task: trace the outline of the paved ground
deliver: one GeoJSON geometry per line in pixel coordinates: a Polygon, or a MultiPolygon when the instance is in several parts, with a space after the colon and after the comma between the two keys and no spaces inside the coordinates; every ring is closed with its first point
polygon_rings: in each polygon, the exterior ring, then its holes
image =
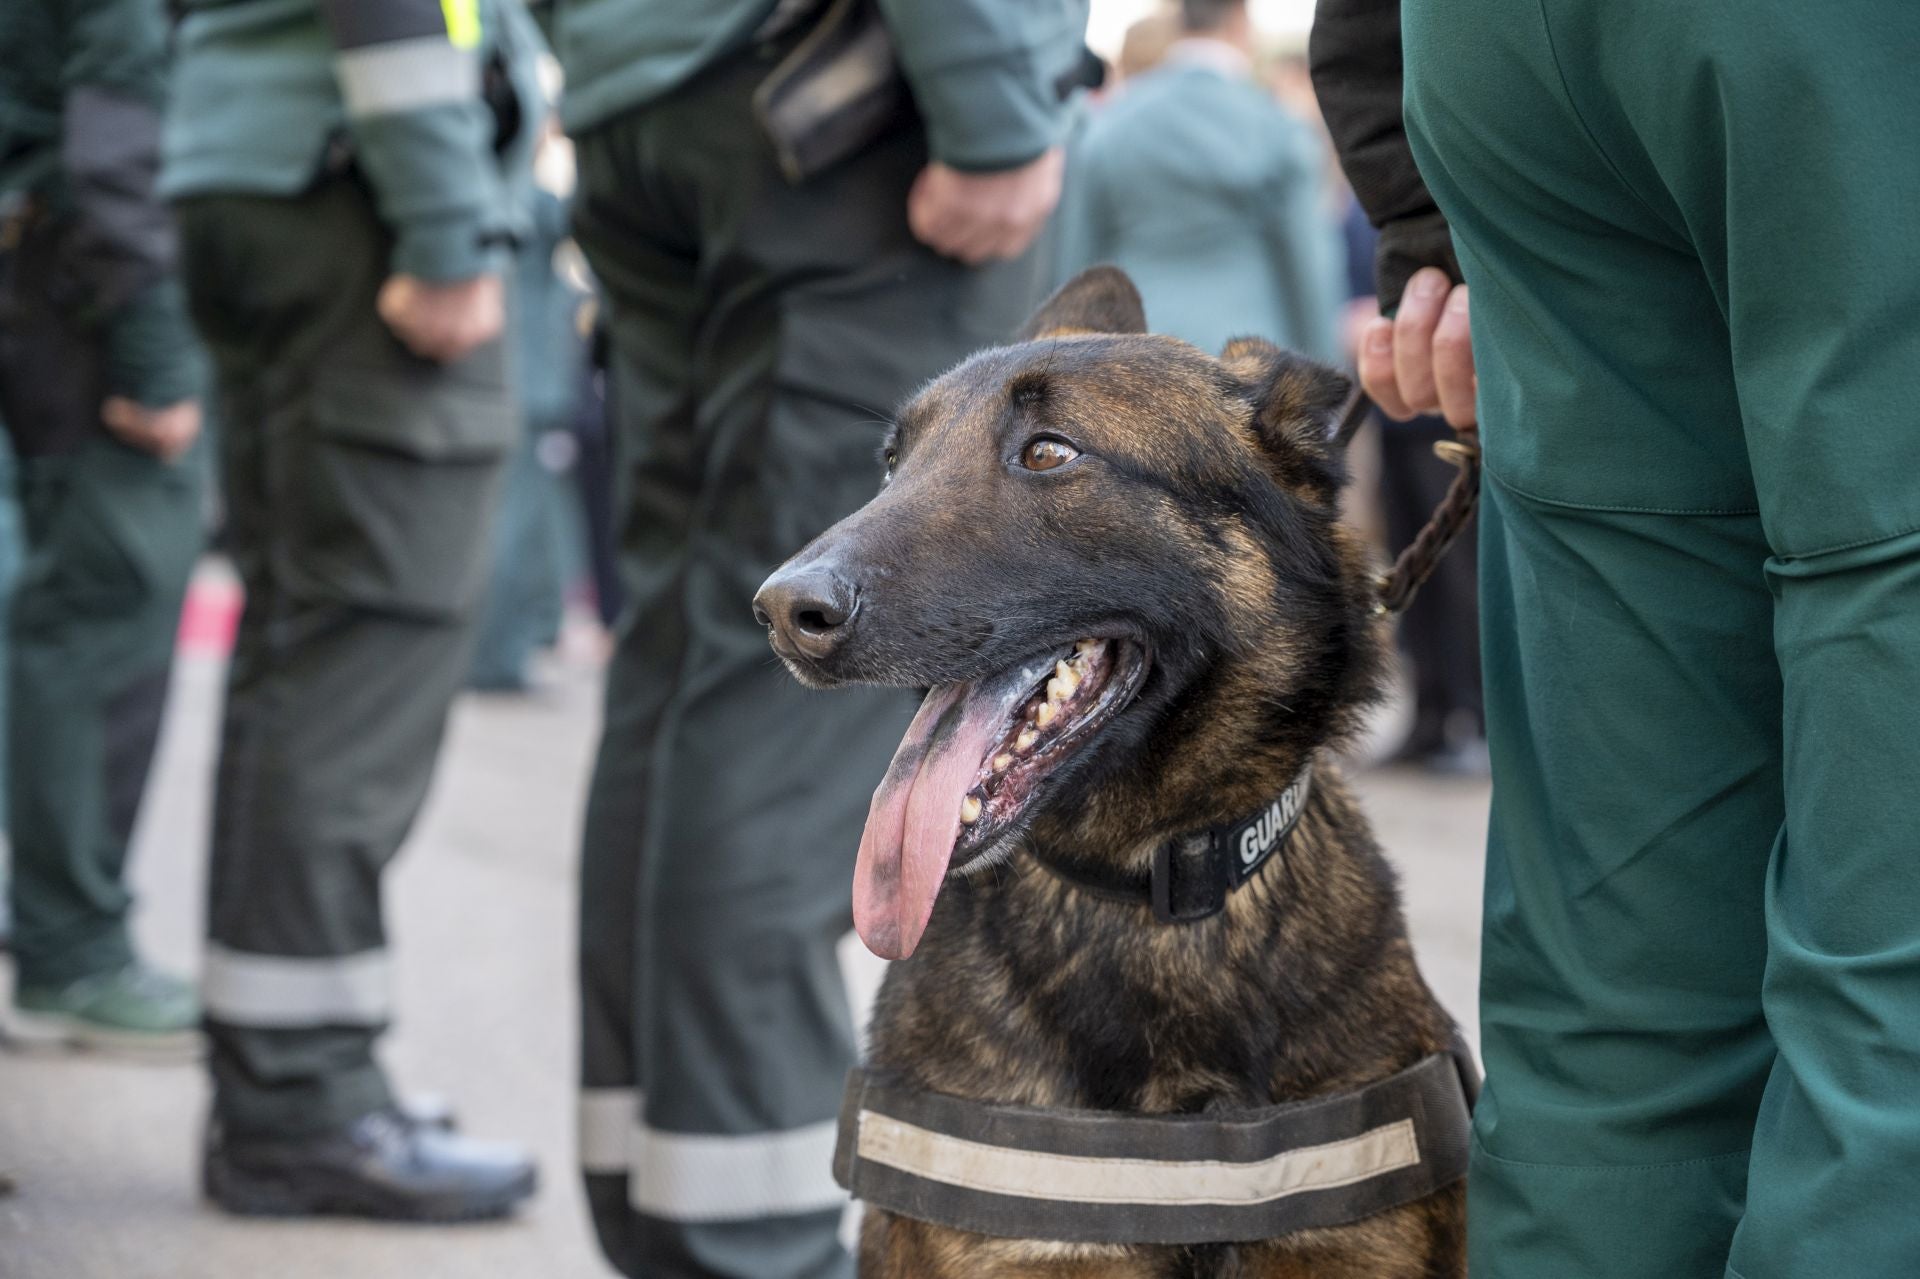
{"type": "MultiPolygon", "coordinates": [[[[196,1197],[193,1151],[206,1096],[198,1070],[125,1066],[88,1058],[0,1055],[0,1175],[19,1183],[0,1203],[0,1279],[465,1279],[602,1277],[572,1175],[572,909],[575,834],[595,721],[594,681],[576,671],[550,694],[527,700],[469,698],[460,706],[428,815],[392,881],[388,915],[396,946],[401,1024],[388,1043],[388,1062],[402,1083],[451,1095],[470,1131],[525,1141],[541,1153],[545,1185],[533,1209],[509,1224],[452,1229],[234,1221],[207,1211],[196,1197]]],[[[1379,833],[1405,873],[1408,905],[1423,966],[1443,1001],[1471,1026],[1486,788],[1387,770],[1360,779],[1379,833]]],[[[204,654],[185,659],[134,863],[143,903],[137,930],[149,954],[184,971],[195,966],[209,764],[220,675],[218,659],[204,654]]],[[[855,992],[870,992],[880,966],[856,948],[855,992]]]]}

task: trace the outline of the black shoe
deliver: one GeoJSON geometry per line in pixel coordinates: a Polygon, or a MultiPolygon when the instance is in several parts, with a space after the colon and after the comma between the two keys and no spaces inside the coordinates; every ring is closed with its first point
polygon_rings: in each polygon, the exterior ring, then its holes
{"type": "Polygon", "coordinates": [[[531,1158],[514,1146],[465,1138],[438,1127],[413,1123],[397,1109],[370,1113],[343,1130],[305,1139],[233,1138],[209,1127],[203,1175],[205,1194],[223,1209],[242,1215],[281,1216],[342,1215],[422,1222],[474,1221],[502,1216],[535,1191],[536,1175],[531,1158]]]}

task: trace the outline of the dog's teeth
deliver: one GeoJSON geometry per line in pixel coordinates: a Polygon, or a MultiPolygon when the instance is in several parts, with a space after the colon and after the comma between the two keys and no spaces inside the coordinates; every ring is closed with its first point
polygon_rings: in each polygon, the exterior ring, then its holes
{"type": "Polygon", "coordinates": [[[1056,667],[1055,680],[1050,682],[1049,687],[1056,681],[1063,685],[1068,696],[1072,695],[1078,688],[1082,678],[1081,673],[1065,661],[1059,661],[1056,667]]]}
{"type": "Polygon", "coordinates": [[[1005,772],[1014,762],[1014,756],[1010,753],[1002,753],[993,758],[992,768],[995,773],[1005,772]]]}
{"type": "Polygon", "coordinates": [[[1083,655],[1091,654],[1100,647],[1101,641],[1089,638],[1077,641],[1075,645],[1076,653],[1083,655]]]}
{"type": "Polygon", "coordinates": [[[983,806],[980,798],[970,794],[963,799],[960,809],[960,818],[963,824],[971,824],[977,821],[981,814],[983,806]]]}
{"type": "Polygon", "coordinates": [[[1054,702],[1049,702],[1041,706],[1034,722],[1038,728],[1045,729],[1051,726],[1059,716],[1059,708],[1054,702]]]}
{"type": "Polygon", "coordinates": [[[1062,702],[1071,696],[1072,690],[1066,681],[1056,677],[1049,680],[1047,686],[1047,699],[1050,704],[1062,702]]]}
{"type": "Polygon", "coordinates": [[[1037,741],[1039,734],[1033,729],[1029,728],[1021,731],[1015,740],[1015,750],[1023,753],[1031,749],[1037,741]]]}

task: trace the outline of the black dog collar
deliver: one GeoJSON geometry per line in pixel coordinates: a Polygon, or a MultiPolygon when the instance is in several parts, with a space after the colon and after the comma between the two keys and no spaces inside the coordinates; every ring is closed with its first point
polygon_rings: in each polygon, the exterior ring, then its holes
{"type": "Polygon", "coordinates": [[[1359,1090],[1227,1115],[1151,1116],[1119,1112],[995,1105],[924,1091],[881,1073],[856,1068],[849,1078],[840,1120],[833,1175],[856,1199],[906,1217],[988,1235],[1105,1244],[1198,1244],[1270,1239],[1300,1230],[1341,1225],[1429,1195],[1465,1175],[1471,1110],[1479,1076],[1464,1048],[1455,1047],[1359,1090]]]}
{"type": "Polygon", "coordinates": [[[1057,877],[1102,896],[1149,905],[1158,923],[1195,923],[1223,911],[1230,894],[1243,885],[1283,847],[1303,816],[1311,788],[1311,765],[1309,761],[1281,794],[1258,812],[1239,821],[1170,840],[1156,849],[1149,875],[1109,874],[1090,867],[1062,865],[1034,853],[1035,860],[1057,877]]]}

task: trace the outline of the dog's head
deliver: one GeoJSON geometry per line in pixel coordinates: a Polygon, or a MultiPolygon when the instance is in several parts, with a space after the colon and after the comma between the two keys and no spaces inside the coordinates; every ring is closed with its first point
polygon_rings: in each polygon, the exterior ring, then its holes
{"type": "Polygon", "coordinates": [[[1131,863],[1169,835],[1242,816],[1272,798],[1314,747],[1343,732],[1374,689],[1381,646],[1365,552],[1337,521],[1343,465],[1330,431],[1350,388],[1341,374],[1256,339],[1235,340],[1218,359],[1173,338],[1148,335],[1138,292],[1118,269],[1093,268],[1046,302],[1015,345],[982,352],[927,387],[902,412],[885,448],[886,481],[876,498],[815,540],[767,580],[754,604],[776,651],[800,680],[818,687],[858,683],[931,688],[875,795],[856,869],[855,923],[875,953],[903,957],[916,945],[944,878],[988,866],[1028,838],[1068,857],[1131,863]]]}

